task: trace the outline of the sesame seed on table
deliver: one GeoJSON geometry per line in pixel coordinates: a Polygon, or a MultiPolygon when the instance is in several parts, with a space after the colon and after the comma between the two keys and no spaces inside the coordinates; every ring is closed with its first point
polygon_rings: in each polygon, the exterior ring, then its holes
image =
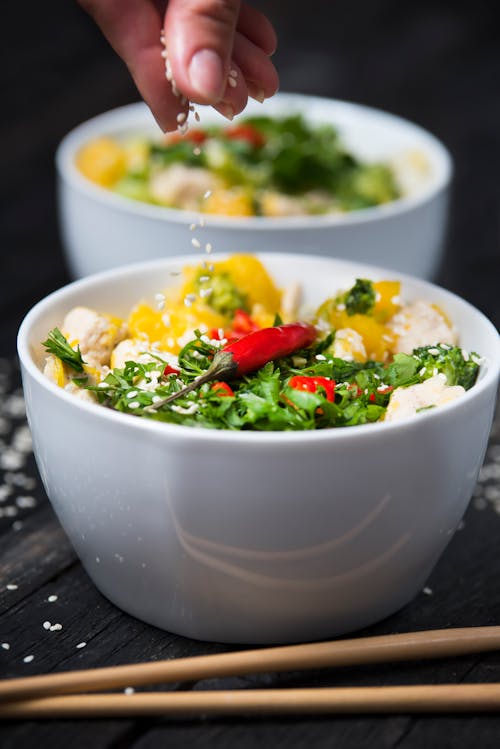
{"type": "MultiPolygon", "coordinates": [[[[235,647],[189,640],[149,626],[120,611],[97,591],[82,567],[49,504],[32,453],[15,350],[15,336],[21,318],[36,301],[68,281],[57,225],[53,154],[58,141],[70,128],[100,112],[138,99],[124,67],[78,4],[55,0],[48,15],[38,3],[30,9],[30,25],[38,30],[30,45],[21,44],[13,31],[4,41],[10,63],[3,93],[2,203],[0,285],[0,676],[9,677],[229,651],[235,647]]],[[[306,18],[297,0],[286,3],[260,1],[257,5],[268,12],[278,29],[279,47],[275,58],[283,89],[353,100],[400,114],[431,130],[451,148],[456,166],[446,253],[437,281],[466,298],[500,325],[500,257],[498,251],[498,186],[500,114],[496,85],[500,75],[500,41],[492,6],[482,5],[480,14],[471,6],[436,1],[400,4],[362,0],[354,6],[322,3],[306,18]]],[[[498,747],[500,718],[493,715],[407,716],[350,716],[342,717],[243,717],[179,720],[142,719],[0,723],[1,749],[71,746],[75,749],[162,749],[166,746],[294,748],[309,747],[413,749],[424,747],[498,747]]],[[[498,408],[485,460],[465,519],[420,594],[398,613],[359,634],[370,635],[457,626],[500,624],[500,412],[498,408]]],[[[283,674],[269,673],[166,686],[171,690],[480,682],[500,682],[500,656],[493,653],[438,661],[283,674]]],[[[24,28],[23,5],[10,3],[5,12],[8,29],[24,28]]],[[[213,250],[187,231],[185,252],[213,250]]]]}

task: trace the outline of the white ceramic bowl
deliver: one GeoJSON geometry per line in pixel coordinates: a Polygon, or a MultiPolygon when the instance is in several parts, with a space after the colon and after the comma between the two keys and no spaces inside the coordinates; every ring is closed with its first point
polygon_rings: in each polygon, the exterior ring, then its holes
{"type": "MultiPolygon", "coordinates": [[[[72,306],[81,304],[122,315],[140,298],[149,298],[173,281],[168,272],[199,259],[199,255],[135,265],[78,281],[50,295],[31,310],[21,326],[18,343],[28,415],[39,469],[48,495],[87,572],[105,596],[126,611],[152,624],[193,638],[233,642],[273,643],[329,637],[365,626],[388,615],[407,603],[421,588],[460,521],[472,493],[483,458],[491,423],[500,363],[498,332],[479,311],[454,295],[428,283],[402,276],[405,299],[424,298],[440,304],[459,328],[462,346],[485,357],[477,384],[459,400],[404,421],[309,432],[270,433],[217,431],[148,421],[84,402],[54,385],[41,373],[42,340],[72,306]]],[[[270,254],[261,257],[280,286],[301,279],[306,303],[316,303],[361,277],[380,279],[393,275],[379,269],[315,256],[270,254]]]]}
{"type": "MultiPolygon", "coordinates": [[[[252,101],[242,115],[268,114],[279,115],[301,112],[313,123],[332,123],[339,129],[342,139],[352,152],[367,160],[397,161],[402,178],[413,185],[406,197],[383,206],[338,215],[283,218],[236,218],[208,216],[200,240],[211,243],[218,252],[279,252],[310,253],[376,264],[425,278],[434,278],[442,256],[451,170],[451,159],[446,149],[436,138],[419,127],[398,117],[367,107],[339,101],[292,94],[279,94],[262,105],[252,101]],[[407,152],[418,152],[429,169],[424,175],[413,168],[406,158],[407,152]]],[[[71,272],[77,277],[137,261],[168,257],[191,251],[189,225],[199,220],[199,214],[140,203],[113,193],[90,182],[75,167],[75,155],[84,143],[99,136],[138,133],[160,134],[149,111],[144,104],[134,104],[99,115],[76,128],[64,138],[58,150],[56,160],[59,179],[59,215],[62,238],[71,272]]],[[[202,123],[228,122],[212,110],[202,110],[202,123]]]]}

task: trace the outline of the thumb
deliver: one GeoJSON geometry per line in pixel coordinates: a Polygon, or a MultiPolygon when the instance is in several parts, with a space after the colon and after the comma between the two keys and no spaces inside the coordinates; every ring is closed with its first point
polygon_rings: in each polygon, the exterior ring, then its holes
{"type": "Polygon", "coordinates": [[[165,19],[165,39],[172,71],[177,87],[187,98],[203,104],[214,104],[220,101],[226,88],[232,53],[236,26],[240,8],[240,0],[169,0],[165,19]]]}

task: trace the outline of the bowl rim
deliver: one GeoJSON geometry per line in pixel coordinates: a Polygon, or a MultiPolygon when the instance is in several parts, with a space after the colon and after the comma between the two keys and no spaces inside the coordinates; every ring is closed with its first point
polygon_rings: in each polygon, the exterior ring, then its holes
{"type": "MultiPolygon", "coordinates": [[[[34,305],[25,316],[19,328],[17,339],[17,349],[22,368],[53,396],[59,398],[70,406],[97,420],[102,419],[133,430],[167,436],[174,436],[178,440],[211,441],[251,446],[273,444],[277,448],[295,445],[331,441],[370,438],[370,434],[375,435],[404,430],[421,425],[423,421],[439,418],[442,413],[462,408],[498,381],[500,370],[500,337],[493,323],[479,310],[463,298],[435,284],[404,273],[395,273],[379,266],[342,260],[316,255],[300,255],[285,253],[256,254],[264,263],[272,257],[279,261],[292,262],[299,257],[343,267],[345,271],[354,275],[361,273],[391,274],[404,283],[416,283],[418,287],[438,292],[442,297],[463,305],[467,310],[478,318],[479,323],[492,333],[497,335],[496,351],[489,352],[487,358],[488,366],[484,377],[461,397],[436,409],[431,409],[420,414],[418,419],[412,416],[393,422],[378,422],[342,428],[292,431],[245,431],[201,428],[146,419],[105,408],[101,405],[83,400],[59,387],[45,376],[34,360],[30,350],[30,332],[33,325],[54,303],[92,286],[96,282],[105,282],[131,276],[138,272],[149,273],[176,265],[184,265],[201,260],[199,254],[144,261],[100,272],[72,282],[49,294],[34,305]]],[[[229,257],[233,253],[217,253],[212,256],[215,261],[229,257]]]]}
{"type": "MultiPolygon", "coordinates": [[[[221,216],[148,204],[125,197],[89,181],[77,168],[74,159],[76,151],[88,140],[97,125],[118,122],[121,118],[132,119],[136,117],[145,122],[152,117],[146,104],[137,102],[103,112],[79,124],[65,135],[60,142],[55,153],[56,170],[61,180],[88,197],[120,212],[160,221],[184,224],[198,223],[201,214],[207,227],[235,229],[243,231],[277,231],[287,229],[307,229],[354,225],[383,220],[410,212],[427,203],[448,187],[453,176],[453,161],[450,152],[440,140],[427,130],[409,120],[381,109],[339,99],[284,92],[279,92],[269,101],[278,106],[288,105],[306,112],[309,105],[342,110],[360,117],[375,117],[397,127],[413,132],[420,141],[419,149],[425,147],[425,152],[436,169],[436,173],[429,183],[415,194],[402,197],[382,205],[339,214],[281,217],[237,217],[221,216]]],[[[246,109],[235,120],[246,117],[246,109]]]]}

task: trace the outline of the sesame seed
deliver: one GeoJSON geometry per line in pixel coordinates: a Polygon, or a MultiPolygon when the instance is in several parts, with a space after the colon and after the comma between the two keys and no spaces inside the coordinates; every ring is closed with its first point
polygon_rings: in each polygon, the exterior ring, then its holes
{"type": "Polygon", "coordinates": [[[209,198],[212,194],[212,190],[208,190],[204,193],[203,198],[205,199],[209,198]]]}
{"type": "Polygon", "coordinates": [[[107,388],[108,386],[109,385],[105,382],[103,381],[99,383],[98,382],[98,387],[101,388],[107,388]]]}
{"type": "Polygon", "coordinates": [[[29,663],[33,661],[34,659],[34,655],[30,654],[32,655],[28,655],[23,658],[23,662],[25,663],[29,663]]]}
{"type": "Polygon", "coordinates": [[[31,496],[20,496],[16,498],[16,503],[18,507],[23,509],[28,508],[33,508],[36,504],[36,499],[31,496]]]}
{"type": "Polygon", "coordinates": [[[198,112],[196,111],[195,110],[194,116],[196,121],[199,122],[200,122],[200,116],[198,112]]]}
{"type": "Polygon", "coordinates": [[[132,687],[126,687],[124,690],[124,694],[129,695],[133,694],[135,691],[136,690],[132,687]]]}
{"type": "Polygon", "coordinates": [[[439,354],[439,350],[435,348],[430,348],[429,350],[428,348],[428,353],[434,356],[439,354]]]}
{"type": "Polygon", "coordinates": [[[138,408],[140,407],[140,403],[137,401],[133,401],[128,404],[128,407],[133,410],[138,408]]]}
{"type": "Polygon", "coordinates": [[[61,623],[56,623],[50,626],[50,631],[58,631],[62,630],[63,627],[61,623]]]}
{"type": "Polygon", "coordinates": [[[204,227],[205,225],[205,220],[203,216],[201,216],[199,220],[200,227],[204,227]]]}
{"type": "Polygon", "coordinates": [[[51,626],[52,626],[50,621],[44,621],[43,624],[43,628],[46,630],[50,630],[51,626]]]}
{"type": "Polygon", "coordinates": [[[58,600],[58,596],[54,594],[51,594],[47,599],[48,602],[50,603],[54,602],[58,600]]]}
{"type": "Polygon", "coordinates": [[[206,288],[208,289],[200,289],[199,293],[201,298],[203,298],[208,297],[211,293],[212,295],[212,289],[210,288],[206,288]]]}
{"type": "Polygon", "coordinates": [[[237,82],[234,77],[229,77],[228,79],[228,83],[230,87],[234,88],[237,86],[237,82]]]}
{"type": "Polygon", "coordinates": [[[205,248],[206,253],[209,254],[211,253],[213,248],[211,243],[206,243],[205,248]]]}
{"type": "Polygon", "coordinates": [[[193,302],[196,300],[196,296],[194,293],[190,293],[185,296],[185,301],[193,302]]]}
{"type": "Polygon", "coordinates": [[[430,596],[433,595],[433,590],[429,587],[424,587],[422,592],[426,595],[430,596]]]}
{"type": "Polygon", "coordinates": [[[17,520],[13,522],[11,527],[14,532],[17,532],[21,530],[23,526],[23,522],[19,520],[17,520]]]}
{"type": "Polygon", "coordinates": [[[86,647],[87,644],[84,640],[76,645],[76,648],[79,649],[86,647]]]}
{"type": "Polygon", "coordinates": [[[315,357],[316,360],[321,361],[326,361],[327,357],[322,354],[317,354],[315,357]]]}
{"type": "Polygon", "coordinates": [[[462,356],[465,362],[469,361],[469,357],[470,359],[468,352],[464,350],[462,350],[462,356]]]}
{"type": "Polygon", "coordinates": [[[201,245],[200,241],[196,238],[192,238],[191,240],[191,244],[196,248],[200,248],[201,246],[201,245]]]}
{"type": "Polygon", "coordinates": [[[126,395],[127,398],[133,398],[138,395],[138,391],[136,390],[132,390],[134,391],[129,391],[126,395]]]}
{"type": "Polygon", "coordinates": [[[7,642],[2,642],[1,645],[2,649],[6,650],[10,650],[10,644],[7,642]]]}
{"type": "Polygon", "coordinates": [[[425,367],[422,367],[419,371],[419,376],[421,376],[425,375],[426,371],[427,371],[425,367]]]}
{"type": "Polygon", "coordinates": [[[229,74],[230,77],[232,77],[236,78],[238,75],[238,71],[235,69],[230,69],[229,74]]]}
{"type": "Polygon", "coordinates": [[[186,118],[186,113],[182,112],[178,114],[176,118],[178,123],[181,124],[185,122],[186,118]]]}
{"type": "Polygon", "coordinates": [[[197,225],[196,223],[191,223],[189,228],[192,232],[195,228],[196,230],[197,225]]]}
{"type": "Polygon", "coordinates": [[[201,149],[197,146],[193,148],[193,153],[195,156],[199,156],[201,153],[201,149]]]}
{"type": "Polygon", "coordinates": [[[7,584],[6,587],[6,589],[10,591],[14,591],[18,589],[18,585],[16,584],[7,584]]]}
{"type": "Polygon", "coordinates": [[[210,280],[210,276],[206,275],[204,275],[199,277],[199,280],[201,283],[206,282],[210,280]]]}

